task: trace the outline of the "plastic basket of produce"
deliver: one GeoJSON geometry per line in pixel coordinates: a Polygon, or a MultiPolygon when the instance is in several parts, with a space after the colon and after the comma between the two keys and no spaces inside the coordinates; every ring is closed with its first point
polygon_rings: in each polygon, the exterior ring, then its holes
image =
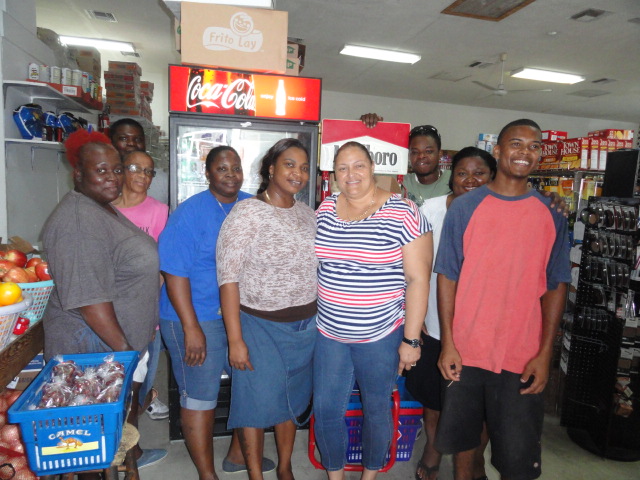
{"type": "Polygon", "coordinates": [[[49,280],[45,281],[28,283],[22,283],[18,284],[24,293],[30,295],[32,299],[32,304],[21,316],[29,319],[32,324],[40,320],[42,317],[46,308],[51,292],[54,286],[53,280],[49,280]]]}
{"type": "Polygon", "coordinates": [[[19,424],[30,468],[37,475],[52,475],[94,469],[103,469],[110,465],[119,446],[130,397],[133,374],[138,362],[138,351],[65,355],[50,360],[9,410],[8,417],[10,422],[19,424]],[[96,374],[103,381],[100,392],[96,395],[97,388],[94,383],[96,374]]]}
{"type": "Polygon", "coordinates": [[[11,305],[0,307],[0,349],[4,348],[7,344],[12,333],[18,317],[31,305],[32,301],[31,297],[27,295],[26,296],[23,290],[23,301],[11,305]]]}

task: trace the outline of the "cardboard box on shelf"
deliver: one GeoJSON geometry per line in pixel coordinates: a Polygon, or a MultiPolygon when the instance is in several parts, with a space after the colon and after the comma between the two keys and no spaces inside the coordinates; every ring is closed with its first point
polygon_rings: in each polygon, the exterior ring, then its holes
{"type": "MultiPolygon", "coordinates": [[[[33,253],[37,251],[31,243],[18,236],[9,237],[9,241],[6,243],[0,243],[0,251],[6,251],[14,249],[18,250],[26,254],[33,253]]],[[[0,237],[0,242],[2,239],[0,237]]]]}
{"type": "Polygon", "coordinates": [[[549,170],[558,168],[558,154],[559,146],[558,142],[543,141],[541,151],[541,156],[538,168],[538,170],[549,170]]]}
{"type": "Polygon", "coordinates": [[[108,61],[108,68],[109,72],[121,72],[125,73],[130,72],[128,73],[135,72],[139,76],[142,74],[140,66],[135,62],[128,62],[112,61],[108,61]]]}
{"type": "Polygon", "coordinates": [[[545,130],[541,132],[542,134],[542,140],[545,141],[556,141],[563,140],[567,138],[567,131],[545,130]]]}
{"type": "Polygon", "coordinates": [[[568,139],[560,141],[560,151],[559,158],[560,162],[564,162],[568,163],[568,170],[589,169],[589,158],[590,150],[589,137],[575,137],[577,138],[568,139]]]}
{"type": "Polygon", "coordinates": [[[287,46],[287,58],[293,60],[297,59],[300,67],[299,70],[301,71],[304,66],[304,61],[306,50],[306,46],[302,44],[292,41],[288,41],[287,46]]]}
{"type": "Polygon", "coordinates": [[[299,59],[295,58],[296,59],[287,58],[286,61],[286,74],[289,75],[294,76],[298,76],[300,71],[300,68],[299,59]]]}
{"type": "Polygon", "coordinates": [[[45,364],[42,352],[37,354],[7,386],[9,388],[21,391],[24,391],[26,388],[33,380],[43,368],[45,364]]]}
{"type": "Polygon", "coordinates": [[[402,193],[402,188],[397,181],[397,177],[394,175],[389,175],[380,174],[374,175],[376,182],[377,186],[385,190],[389,191],[393,193],[402,193]]]}
{"type": "Polygon", "coordinates": [[[100,53],[96,48],[90,47],[68,47],[69,56],[75,60],[80,70],[85,71],[93,75],[94,79],[95,80],[100,78],[102,74],[101,65],[101,58],[100,53]]]}
{"type": "Polygon", "coordinates": [[[587,136],[594,137],[598,137],[610,139],[633,140],[634,130],[614,129],[603,129],[589,132],[587,136]]]}
{"type": "Polygon", "coordinates": [[[140,75],[133,71],[124,72],[122,71],[113,71],[109,70],[109,71],[104,72],[104,76],[105,82],[116,83],[128,83],[141,84],[140,75]]]}
{"type": "Polygon", "coordinates": [[[263,72],[286,73],[286,54],[288,23],[288,12],[214,4],[205,4],[190,2],[181,2],[180,36],[182,63],[263,72]]]}

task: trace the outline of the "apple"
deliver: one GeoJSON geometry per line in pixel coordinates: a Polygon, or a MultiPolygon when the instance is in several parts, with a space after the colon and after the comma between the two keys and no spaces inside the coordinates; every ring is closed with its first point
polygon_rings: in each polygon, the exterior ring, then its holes
{"type": "Polygon", "coordinates": [[[26,265],[27,261],[26,254],[20,251],[15,249],[11,249],[6,252],[4,258],[12,262],[17,266],[22,268],[26,265]]]}
{"type": "Polygon", "coordinates": [[[33,257],[27,261],[25,269],[26,268],[34,267],[38,264],[43,262],[43,259],[40,257],[33,257]]]}
{"type": "Polygon", "coordinates": [[[34,282],[38,282],[39,280],[36,273],[35,268],[35,266],[31,266],[33,267],[28,267],[24,269],[27,274],[28,278],[28,283],[34,282]]]}
{"type": "Polygon", "coordinates": [[[4,282],[25,283],[29,283],[29,278],[27,273],[24,268],[18,267],[17,266],[12,268],[2,277],[2,281],[4,282]]]}
{"type": "Polygon", "coordinates": [[[16,267],[16,265],[12,262],[8,260],[4,259],[0,259],[0,277],[4,276],[10,269],[16,267]]]}
{"type": "Polygon", "coordinates": [[[35,266],[35,271],[38,278],[41,281],[51,280],[51,277],[49,273],[48,266],[48,262],[43,261],[35,266]]]}

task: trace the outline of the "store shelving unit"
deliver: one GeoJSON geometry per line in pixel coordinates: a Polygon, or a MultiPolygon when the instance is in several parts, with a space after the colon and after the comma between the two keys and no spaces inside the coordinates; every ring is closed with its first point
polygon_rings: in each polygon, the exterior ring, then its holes
{"type": "Polygon", "coordinates": [[[561,414],[561,423],[569,428],[570,437],[587,450],[611,459],[630,461],[640,460],[640,384],[637,364],[627,359],[629,350],[640,345],[637,335],[638,309],[635,296],[640,295],[640,278],[636,269],[640,236],[638,229],[638,218],[640,199],[624,199],[609,197],[591,197],[582,216],[586,226],[580,263],[578,285],[573,310],[566,323],[563,337],[560,367],[564,377],[561,414]],[[620,379],[628,379],[630,390],[623,394],[620,390],[620,379]]]}
{"type": "Polygon", "coordinates": [[[43,83],[17,80],[7,80],[2,83],[4,106],[4,140],[7,210],[7,234],[18,234],[34,244],[38,243],[41,229],[48,216],[64,194],[72,188],[70,168],[63,158],[64,147],[62,143],[23,139],[13,119],[13,111],[17,106],[30,103],[36,103],[42,106],[43,110],[58,113],[68,111],[83,115],[92,121],[97,113],[48,85],[43,83]]]}

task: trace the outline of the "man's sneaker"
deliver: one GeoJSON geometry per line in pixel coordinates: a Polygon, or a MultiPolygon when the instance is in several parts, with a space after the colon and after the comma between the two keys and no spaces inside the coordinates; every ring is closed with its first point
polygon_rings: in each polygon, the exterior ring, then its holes
{"type": "Polygon", "coordinates": [[[168,418],[169,414],[169,408],[157,398],[155,398],[146,410],[147,415],[153,420],[160,420],[168,418]]]}

